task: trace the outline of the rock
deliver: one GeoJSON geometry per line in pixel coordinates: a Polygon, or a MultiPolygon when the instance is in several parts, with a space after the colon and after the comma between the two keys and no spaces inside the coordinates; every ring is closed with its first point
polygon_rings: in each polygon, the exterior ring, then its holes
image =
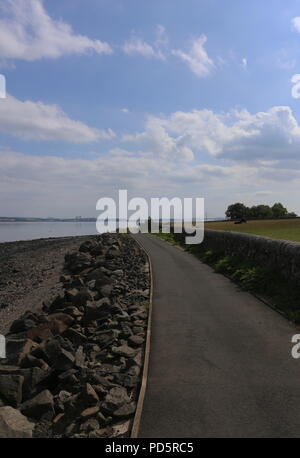
{"type": "Polygon", "coordinates": [[[70,392],[63,390],[58,394],[58,397],[63,404],[68,401],[68,400],[72,394],[70,392]]]}
{"type": "Polygon", "coordinates": [[[110,297],[112,294],[113,289],[113,285],[109,285],[109,284],[101,287],[99,291],[100,296],[104,298],[110,297]]]}
{"type": "Polygon", "coordinates": [[[54,336],[54,335],[51,330],[52,326],[50,323],[44,323],[30,329],[27,333],[27,337],[32,340],[40,343],[41,342],[50,338],[54,336]]]}
{"type": "Polygon", "coordinates": [[[109,393],[106,395],[105,400],[102,405],[103,409],[109,413],[112,413],[120,408],[125,404],[129,403],[130,402],[130,398],[128,396],[127,391],[125,388],[121,387],[115,387],[110,389],[109,393]]]}
{"type": "Polygon", "coordinates": [[[108,428],[100,429],[99,429],[95,431],[91,431],[88,436],[90,438],[108,438],[112,436],[112,430],[109,426],[108,428]]]}
{"type": "Polygon", "coordinates": [[[79,307],[73,306],[69,306],[64,309],[64,312],[69,315],[73,318],[77,320],[79,318],[83,316],[83,313],[77,308],[79,307]]]}
{"type": "Polygon", "coordinates": [[[126,388],[130,388],[131,389],[135,387],[139,382],[139,377],[135,375],[130,375],[126,373],[119,373],[121,374],[116,374],[114,375],[114,379],[116,382],[118,384],[126,388]]]}
{"type": "Polygon", "coordinates": [[[49,390],[45,390],[38,395],[22,404],[20,407],[20,411],[25,415],[31,418],[39,419],[46,413],[50,413],[54,416],[54,402],[52,394],[49,390]]]}
{"type": "Polygon", "coordinates": [[[103,349],[110,345],[118,339],[120,333],[118,330],[112,329],[113,330],[104,331],[98,334],[97,337],[97,341],[98,343],[101,347],[103,349]]]}
{"type": "Polygon", "coordinates": [[[136,326],[136,325],[132,327],[132,330],[135,335],[137,335],[144,336],[145,334],[144,328],[141,326],[136,326]]]}
{"type": "Polygon", "coordinates": [[[113,415],[116,417],[128,417],[134,414],[136,409],[136,404],[133,402],[132,402],[128,404],[125,404],[118,409],[113,412],[113,415]]]}
{"type": "Polygon", "coordinates": [[[67,253],[65,256],[65,261],[68,268],[73,274],[79,273],[92,265],[92,260],[91,256],[87,253],[73,252],[75,253],[67,253]]]}
{"type": "Polygon", "coordinates": [[[48,310],[46,311],[51,313],[57,311],[55,310],[60,310],[64,308],[65,300],[64,296],[58,295],[57,295],[53,301],[47,309],[48,310]]]}
{"type": "Polygon", "coordinates": [[[112,246],[107,253],[106,256],[109,259],[111,259],[121,256],[121,252],[119,248],[120,247],[114,246],[112,246]]]}
{"type": "Polygon", "coordinates": [[[54,336],[61,334],[74,322],[74,318],[68,314],[64,313],[56,313],[48,316],[48,323],[43,323],[31,329],[27,332],[27,336],[29,339],[41,342],[54,336]]]}
{"type": "Polygon", "coordinates": [[[123,436],[127,435],[130,427],[130,420],[128,420],[125,422],[119,423],[112,426],[113,433],[112,436],[115,437],[123,436]]]}
{"type": "Polygon", "coordinates": [[[112,347],[112,353],[117,354],[115,355],[123,356],[129,358],[134,358],[137,353],[138,352],[134,349],[126,345],[121,345],[123,346],[116,347],[112,347]]]}
{"type": "Polygon", "coordinates": [[[0,392],[1,396],[7,403],[13,407],[17,407],[22,401],[22,388],[24,380],[24,376],[16,375],[9,374],[7,375],[0,375],[0,392]]]}
{"type": "Polygon", "coordinates": [[[83,423],[82,424],[80,427],[80,431],[82,432],[86,432],[95,431],[99,430],[99,424],[96,418],[91,418],[89,419],[83,423]]]}
{"type": "Polygon", "coordinates": [[[23,401],[28,399],[33,396],[36,392],[40,384],[45,384],[51,377],[51,371],[46,371],[38,367],[31,367],[33,368],[20,369],[20,375],[24,376],[23,391],[23,401]]]}
{"type": "Polygon", "coordinates": [[[41,369],[45,370],[43,371],[47,371],[50,369],[48,365],[45,361],[30,354],[27,354],[25,358],[24,357],[20,366],[23,368],[27,368],[38,367],[41,369]]]}
{"type": "Polygon", "coordinates": [[[89,383],[86,383],[83,389],[82,394],[84,405],[90,407],[94,406],[99,402],[99,398],[97,394],[93,388],[89,383]]]}
{"type": "Polygon", "coordinates": [[[102,298],[104,299],[97,301],[99,302],[88,302],[86,307],[86,311],[84,319],[85,323],[87,324],[95,320],[104,319],[109,316],[109,312],[111,304],[109,299],[107,298],[102,298]]]}
{"type": "Polygon", "coordinates": [[[71,281],[72,277],[69,275],[61,275],[60,280],[62,283],[67,283],[71,281]]]}
{"type": "Polygon", "coordinates": [[[30,339],[12,339],[8,338],[6,342],[6,356],[10,364],[14,364],[19,365],[22,361],[23,358],[35,348],[38,347],[38,344],[34,342],[30,339]]]}
{"type": "Polygon", "coordinates": [[[135,336],[130,336],[128,339],[128,343],[135,347],[138,347],[142,345],[144,341],[144,338],[142,336],[134,335],[135,336]]]}
{"type": "Polygon", "coordinates": [[[81,418],[86,419],[96,416],[99,412],[99,406],[93,406],[95,407],[90,407],[81,412],[80,415],[81,418]]]}
{"type": "Polygon", "coordinates": [[[73,328],[69,328],[63,333],[62,337],[69,339],[72,343],[76,346],[83,344],[87,341],[87,337],[85,335],[78,331],[73,328]]]}
{"type": "Polygon", "coordinates": [[[56,339],[52,339],[45,342],[45,345],[43,347],[43,351],[50,362],[52,367],[56,369],[61,371],[65,371],[73,367],[75,360],[73,354],[63,348],[60,344],[56,339]]]}
{"type": "Polygon", "coordinates": [[[75,354],[75,366],[79,368],[81,368],[85,367],[85,355],[82,345],[81,347],[80,345],[75,354]]]}
{"type": "Polygon", "coordinates": [[[116,269],[118,270],[113,271],[113,274],[119,277],[123,276],[124,275],[124,271],[120,269],[116,269]]]}
{"type": "Polygon", "coordinates": [[[92,251],[91,250],[94,246],[94,245],[91,241],[87,241],[85,242],[84,242],[80,245],[79,250],[80,252],[84,252],[84,253],[88,252],[92,251]]]}
{"type": "Polygon", "coordinates": [[[14,321],[10,328],[10,333],[14,334],[15,333],[20,333],[26,331],[37,324],[39,321],[40,317],[36,314],[29,311],[27,311],[18,319],[14,321]]]}
{"type": "Polygon", "coordinates": [[[67,301],[70,301],[73,305],[77,307],[80,306],[85,306],[87,302],[87,301],[91,301],[93,299],[91,295],[88,291],[88,290],[83,289],[79,290],[75,288],[68,290],[65,293],[67,301]]]}
{"type": "Polygon", "coordinates": [[[32,438],[32,433],[34,428],[34,424],[28,421],[28,419],[19,411],[9,406],[0,407],[0,438],[32,438]]]}
{"type": "Polygon", "coordinates": [[[108,377],[103,376],[103,374],[99,373],[98,374],[95,370],[91,375],[91,380],[93,383],[101,385],[106,388],[110,388],[114,387],[114,384],[110,381],[108,377]]]}

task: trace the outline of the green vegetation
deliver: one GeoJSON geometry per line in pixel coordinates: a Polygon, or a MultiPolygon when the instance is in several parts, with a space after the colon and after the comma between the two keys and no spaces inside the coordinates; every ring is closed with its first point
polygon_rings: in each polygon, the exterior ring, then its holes
{"type": "Polygon", "coordinates": [[[292,321],[300,324],[300,285],[295,282],[287,281],[280,272],[259,266],[253,262],[238,257],[226,256],[224,254],[209,250],[204,251],[200,245],[185,245],[182,243],[178,243],[173,234],[161,234],[155,234],[163,239],[175,244],[183,246],[185,250],[193,254],[201,260],[214,268],[216,272],[220,273],[228,277],[243,289],[259,296],[275,308],[283,313],[292,321]]]}
{"type": "Polygon", "coordinates": [[[280,203],[276,203],[271,207],[267,205],[261,205],[249,207],[246,206],[242,203],[239,202],[234,204],[229,205],[225,213],[227,217],[232,220],[247,219],[259,219],[282,218],[293,218],[297,216],[294,212],[290,212],[280,203]]]}
{"type": "Polygon", "coordinates": [[[245,224],[237,225],[232,221],[216,222],[205,222],[205,228],[208,229],[242,232],[252,234],[269,237],[277,239],[300,242],[300,218],[296,218],[290,219],[257,220],[249,221],[245,224]]]}

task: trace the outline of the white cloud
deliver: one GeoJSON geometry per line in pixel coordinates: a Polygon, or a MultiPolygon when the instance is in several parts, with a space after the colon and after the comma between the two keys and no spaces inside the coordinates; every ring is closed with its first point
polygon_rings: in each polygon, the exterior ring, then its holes
{"type": "Polygon", "coordinates": [[[131,111],[127,108],[123,108],[122,107],[121,112],[126,113],[126,114],[130,112],[131,111]]]}
{"type": "Polygon", "coordinates": [[[155,151],[163,157],[168,157],[185,161],[192,160],[196,151],[207,154],[216,158],[239,161],[257,162],[262,160],[267,161],[280,160],[278,161],[300,160],[300,127],[292,112],[291,107],[281,106],[275,106],[264,112],[259,112],[251,115],[247,110],[235,111],[229,113],[217,114],[210,110],[194,110],[190,112],[175,112],[166,118],[150,117],[146,124],[144,132],[125,136],[124,141],[136,142],[144,146],[147,151],[155,151]]]}
{"type": "Polygon", "coordinates": [[[300,32],[300,17],[298,16],[299,17],[294,17],[291,21],[293,27],[299,34],[300,32]]]}
{"type": "Polygon", "coordinates": [[[169,158],[176,161],[190,162],[194,157],[192,150],[186,145],[184,136],[180,135],[173,137],[169,135],[161,119],[153,117],[149,117],[145,127],[145,132],[134,134],[133,135],[129,134],[123,137],[123,141],[128,142],[135,142],[142,146],[151,156],[154,152],[158,156],[165,159],[169,158]]]}
{"type": "Polygon", "coordinates": [[[0,202],[0,211],[1,215],[74,216],[78,214],[94,216],[96,202],[101,196],[116,197],[117,189],[128,189],[129,196],[158,197],[164,196],[197,197],[204,196],[211,216],[222,216],[228,204],[235,200],[238,193],[246,193],[258,199],[260,190],[266,189],[277,194],[279,183],[285,182],[284,190],[281,190],[281,197],[289,208],[298,210],[299,204],[297,197],[297,191],[300,178],[300,169],[291,171],[283,168],[249,166],[245,164],[237,164],[225,166],[201,163],[177,165],[168,158],[162,158],[155,155],[145,155],[141,152],[134,153],[116,148],[110,152],[90,159],[68,159],[63,157],[27,155],[10,151],[0,151],[0,193],[6,197],[0,202]]]}
{"type": "Polygon", "coordinates": [[[245,56],[242,60],[242,67],[245,71],[247,69],[248,63],[247,59],[245,56]]]}
{"type": "Polygon", "coordinates": [[[43,58],[57,58],[64,55],[75,54],[84,54],[90,52],[94,52],[100,54],[108,54],[112,53],[112,48],[106,43],[99,40],[94,40],[82,35],[77,34],[73,31],[71,26],[61,20],[56,20],[51,18],[46,11],[41,0],[1,0],[0,10],[2,14],[0,21],[0,58],[5,59],[22,59],[28,61],[32,61],[43,58]]]}
{"type": "Polygon", "coordinates": [[[124,43],[123,47],[123,51],[127,54],[131,55],[133,54],[137,54],[147,58],[156,58],[162,60],[166,59],[164,55],[161,51],[156,45],[152,45],[148,43],[141,38],[134,34],[132,34],[130,38],[124,43]]]}
{"type": "Polygon", "coordinates": [[[9,95],[0,102],[0,132],[26,140],[59,140],[77,143],[93,142],[104,139],[109,139],[115,136],[114,132],[110,129],[105,131],[92,128],[81,122],[70,119],[64,111],[56,105],[48,105],[41,102],[25,101],[21,101],[9,95]]]}
{"type": "Polygon", "coordinates": [[[172,53],[173,55],[178,57],[188,65],[190,69],[194,74],[200,78],[210,75],[214,67],[214,63],[212,59],[208,55],[206,51],[204,46],[208,38],[204,35],[201,35],[200,37],[193,41],[191,48],[189,52],[185,52],[179,49],[173,50],[172,53]]]}

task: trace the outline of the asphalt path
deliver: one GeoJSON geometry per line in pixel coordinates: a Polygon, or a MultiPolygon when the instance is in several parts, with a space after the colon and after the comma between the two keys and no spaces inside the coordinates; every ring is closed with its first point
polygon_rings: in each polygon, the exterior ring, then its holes
{"type": "Polygon", "coordinates": [[[293,359],[291,355],[291,337],[300,331],[283,317],[250,294],[242,291],[228,279],[214,271],[190,254],[151,235],[139,234],[135,236],[147,251],[151,259],[154,276],[152,334],[148,380],[139,433],[139,437],[162,438],[237,437],[300,437],[300,359],[293,359]]]}

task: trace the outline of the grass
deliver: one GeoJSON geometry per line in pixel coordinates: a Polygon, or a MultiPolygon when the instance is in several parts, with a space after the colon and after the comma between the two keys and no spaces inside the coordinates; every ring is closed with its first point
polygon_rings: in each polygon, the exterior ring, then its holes
{"type": "MultiPolygon", "coordinates": [[[[213,267],[215,271],[226,276],[239,285],[242,289],[256,294],[285,315],[290,320],[300,325],[300,284],[285,279],[280,272],[260,266],[251,261],[235,257],[229,256],[210,250],[205,251],[201,249],[201,245],[182,245],[186,250],[194,255],[203,262],[213,267]]],[[[177,243],[172,234],[161,234],[155,234],[162,239],[177,245],[177,243]]]]}
{"type": "Polygon", "coordinates": [[[257,220],[249,221],[245,224],[237,225],[230,221],[220,222],[205,222],[205,228],[209,229],[231,231],[241,232],[263,236],[277,239],[286,240],[297,242],[300,242],[300,218],[293,219],[267,220],[257,220]]]}

